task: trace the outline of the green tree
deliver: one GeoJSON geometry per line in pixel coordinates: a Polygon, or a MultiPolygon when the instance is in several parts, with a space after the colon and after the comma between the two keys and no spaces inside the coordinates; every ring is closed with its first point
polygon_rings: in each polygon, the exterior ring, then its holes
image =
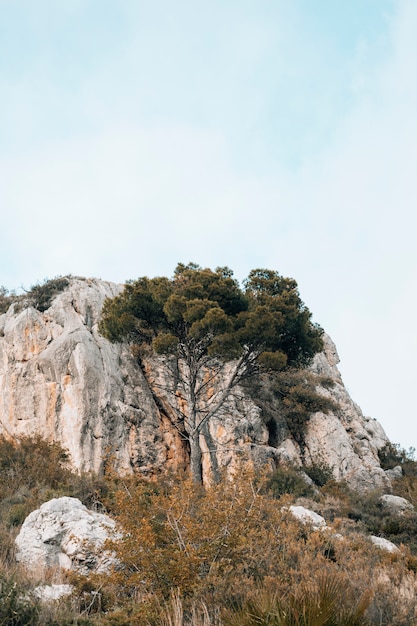
{"type": "Polygon", "coordinates": [[[120,296],[105,301],[100,326],[101,333],[113,342],[128,341],[139,346],[138,355],[142,354],[149,345],[154,353],[165,355],[175,374],[175,395],[182,400],[174,408],[177,426],[189,442],[191,474],[196,482],[202,482],[202,454],[200,437],[204,436],[210,450],[212,446],[208,425],[210,420],[224,404],[237,384],[261,371],[305,366],[322,347],[322,330],[311,322],[311,314],[300,298],[296,282],[271,270],[259,269],[251,271],[241,288],[229,268],[204,269],[195,264],[178,264],[172,279],[161,277],[151,279],[144,277],[128,282],[120,296]]]}

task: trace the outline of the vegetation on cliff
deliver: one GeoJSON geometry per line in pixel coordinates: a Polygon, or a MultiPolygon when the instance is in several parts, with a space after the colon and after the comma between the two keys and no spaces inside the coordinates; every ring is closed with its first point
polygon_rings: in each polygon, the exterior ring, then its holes
{"type": "Polygon", "coordinates": [[[130,341],[138,346],[138,357],[149,347],[156,353],[165,355],[167,364],[172,368],[172,377],[175,381],[174,395],[184,401],[172,403],[176,416],[176,426],[189,442],[191,472],[195,482],[202,482],[202,453],[200,437],[210,438],[208,423],[217,414],[229,397],[232,389],[237,385],[259,373],[295,369],[308,365],[315,354],[322,349],[322,330],[311,321],[311,314],[300,298],[296,282],[271,270],[261,269],[252,270],[241,288],[229,268],[204,269],[194,264],[178,264],[172,279],[161,277],[151,279],[144,277],[128,283],[120,295],[104,303],[100,330],[111,341],[130,341]]]}
{"type": "Polygon", "coordinates": [[[71,276],[58,276],[52,279],[46,279],[42,282],[31,286],[28,290],[24,290],[24,293],[19,295],[14,292],[10,292],[4,287],[0,285],[0,314],[6,313],[10,306],[14,303],[19,308],[31,306],[39,311],[43,312],[49,308],[54,298],[68,287],[71,276]]]}

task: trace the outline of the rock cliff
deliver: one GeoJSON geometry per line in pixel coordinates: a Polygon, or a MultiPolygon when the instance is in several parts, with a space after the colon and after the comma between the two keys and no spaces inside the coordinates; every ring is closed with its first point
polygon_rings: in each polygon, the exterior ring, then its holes
{"type": "MultiPolygon", "coordinates": [[[[188,462],[187,446],[173,424],[169,390],[172,384],[162,358],[150,358],[141,368],[128,346],[111,344],[98,333],[98,324],[104,299],[120,293],[122,286],[95,279],[72,279],[68,287],[56,297],[45,311],[14,304],[0,318],[0,432],[10,438],[38,434],[51,441],[59,441],[69,451],[74,466],[80,470],[99,471],[106,456],[111,455],[121,472],[136,470],[148,475],[165,467],[179,467],[188,462]]],[[[338,359],[335,346],[326,336],[324,352],[315,357],[311,370],[334,380],[333,388],[319,391],[335,400],[337,409],[327,414],[317,413],[310,418],[305,435],[304,462],[330,464],[336,478],[348,480],[355,488],[386,484],[389,480],[380,466],[377,452],[388,440],[377,420],[364,417],[360,409],[349,396],[337,368],[338,359]]],[[[239,387],[234,391],[217,416],[212,419],[201,443],[204,453],[204,472],[207,477],[214,462],[233,471],[242,457],[258,462],[276,463],[280,458],[288,458],[301,465],[302,455],[299,445],[293,440],[277,407],[273,417],[274,441],[261,406],[239,387]]]]}

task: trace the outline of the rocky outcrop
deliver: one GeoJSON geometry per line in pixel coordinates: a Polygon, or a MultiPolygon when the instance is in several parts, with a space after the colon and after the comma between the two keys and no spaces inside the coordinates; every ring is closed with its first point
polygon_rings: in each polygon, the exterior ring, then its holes
{"type": "MultiPolygon", "coordinates": [[[[122,286],[94,279],[71,279],[68,288],[54,298],[50,307],[42,312],[30,306],[19,311],[15,304],[0,319],[0,432],[9,437],[40,434],[49,441],[59,441],[69,452],[74,466],[80,470],[99,471],[106,457],[110,456],[121,472],[138,471],[148,475],[167,467],[181,467],[188,459],[187,444],[178,432],[170,405],[174,397],[172,375],[163,358],[149,358],[141,368],[128,346],[110,344],[97,330],[103,300],[120,292],[122,286]]],[[[366,487],[385,484],[388,480],[379,463],[377,452],[388,440],[377,420],[364,417],[360,409],[351,399],[342,381],[337,366],[338,358],[333,342],[326,336],[324,352],[315,357],[311,370],[334,380],[333,389],[320,389],[320,393],[331,395],[338,409],[328,414],[316,413],[311,417],[306,432],[304,450],[293,440],[277,405],[267,420],[262,407],[241,388],[237,388],[209,424],[200,441],[204,454],[204,475],[209,476],[213,463],[235,473],[242,458],[258,463],[275,463],[283,457],[298,463],[323,463],[332,467],[336,478],[348,480],[355,487],[366,487]]]]}
{"type": "Polygon", "coordinates": [[[106,454],[111,454],[122,471],[129,471],[133,466],[146,473],[164,465],[167,447],[175,448],[175,434],[168,444],[164,443],[164,426],[161,421],[158,409],[141,371],[127,349],[111,344],[98,333],[97,324],[104,299],[115,295],[121,290],[120,286],[97,280],[72,280],[70,288],[55,298],[50,308],[44,312],[29,308],[15,312],[13,307],[0,318],[0,429],[6,436],[15,437],[40,434],[49,441],[59,441],[69,452],[75,468],[87,471],[99,471],[106,454]]]}
{"type": "Polygon", "coordinates": [[[88,510],[78,499],[69,497],[61,497],[46,502],[38,509],[32,512],[26,519],[15,541],[17,548],[16,559],[30,569],[35,569],[38,573],[43,569],[56,567],[64,569],[77,571],[83,574],[105,572],[115,561],[113,555],[103,548],[105,541],[112,537],[117,537],[114,520],[103,514],[88,510]]]}
{"type": "Polygon", "coordinates": [[[337,406],[336,410],[327,414],[319,413],[314,414],[308,423],[306,437],[307,458],[312,462],[321,457],[332,467],[336,479],[344,479],[356,487],[363,488],[375,486],[386,486],[389,480],[385,472],[381,469],[378,457],[378,451],[389,441],[381,425],[374,419],[364,416],[360,408],[351,398],[344,385],[337,365],[339,361],[335,345],[329,337],[324,336],[324,351],[316,356],[311,368],[315,373],[326,376],[333,381],[333,387],[329,389],[321,389],[322,394],[329,396],[337,406]]]}

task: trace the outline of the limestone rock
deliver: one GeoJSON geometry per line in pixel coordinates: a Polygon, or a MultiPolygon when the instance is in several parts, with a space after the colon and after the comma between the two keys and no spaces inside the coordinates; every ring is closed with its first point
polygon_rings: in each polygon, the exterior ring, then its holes
{"type": "Polygon", "coordinates": [[[167,446],[164,442],[164,430],[159,413],[142,373],[126,347],[111,344],[98,333],[97,326],[104,299],[120,292],[121,286],[101,281],[72,279],[70,287],[55,298],[50,308],[42,313],[30,307],[14,314],[13,307],[0,318],[0,432],[11,437],[40,434],[47,440],[60,442],[69,452],[75,468],[86,471],[99,471],[106,454],[111,454],[119,468],[128,472],[133,465],[144,474],[165,464],[167,446]]]}
{"type": "Polygon", "coordinates": [[[338,480],[345,479],[355,488],[364,489],[378,486],[383,487],[389,485],[389,479],[380,466],[378,451],[387,443],[388,439],[382,427],[376,420],[364,416],[359,406],[354,403],[343,383],[340,373],[337,368],[338,358],[336,349],[331,339],[325,334],[324,339],[324,351],[315,357],[311,368],[315,373],[329,377],[333,382],[333,388],[321,389],[321,393],[330,397],[337,404],[337,410],[328,414],[320,413],[314,414],[308,424],[306,434],[306,459],[313,463],[321,460],[333,468],[334,477],[338,480]]]}
{"type": "Polygon", "coordinates": [[[395,544],[388,540],[384,538],[376,536],[370,536],[370,539],[372,543],[381,549],[385,550],[392,553],[399,552],[399,548],[395,544]]]}
{"type": "Polygon", "coordinates": [[[53,584],[49,585],[40,585],[34,588],[33,593],[34,597],[38,599],[43,603],[47,603],[54,602],[62,598],[72,594],[74,590],[73,586],[69,584],[53,584]]]}
{"type": "Polygon", "coordinates": [[[385,470],[385,472],[387,476],[390,480],[396,480],[402,477],[403,476],[403,472],[402,467],[399,465],[391,469],[385,470]]]}
{"type": "Polygon", "coordinates": [[[113,536],[117,537],[114,520],[103,514],[90,511],[77,498],[65,497],[50,500],[34,511],[27,517],[15,541],[17,549],[16,559],[29,568],[39,571],[51,567],[59,567],[65,569],[72,569],[84,574],[91,572],[105,572],[114,561],[114,556],[103,548],[104,541],[113,536]]]}
{"type": "Polygon", "coordinates": [[[311,510],[306,508],[302,506],[297,506],[293,505],[289,507],[289,509],[293,516],[300,520],[302,523],[311,525],[313,529],[322,529],[326,527],[326,522],[324,518],[320,515],[311,510]]]}
{"type": "Polygon", "coordinates": [[[402,514],[408,511],[414,510],[414,506],[405,498],[389,494],[385,494],[380,497],[380,500],[384,508],[388,511],[395,514],[402,514]]]}
{"type": "MultiPolygon", "coordinates": [[[[31,307],[20,310],[13,306],[0,317],[0,432],[11,438],[39,434],[49,441],[59,441],[69,452],[74,466],[79,470],[99,472],[107,455],[121,472],[137,471],[143,474],[156,473],[167,467],[179,468],[188,462],[187,446],[176,427],[172,403],[178,401],[173,392],[172,374],[162,358],[151,357],[140,366],[128,346],[110,344],[97,330],[104,298],[119,294],[123,286],[95,279],[71,279],[67,289],[55,297],[48,310],[41,312],[31,307]]],[[[334,383],[333,389],[320,389],[321,394],[330,395],[337,405],[337,410],[329,414],[316,413],[310,419],[305,437],[305,451],[292,439],[277,402],[266,417],[264,407],[248,395],[247,389],[236,388],[200,437],[203,454],[205,479],[209,479],[213,467],[226,467],[230,475],[238,472],[241,459],[273,467],[281,458],[298,464],[321,463],[331,466],[336,479],[345,479],[354,487],[361,488],[389,485],[389,479],[379,465],[378,451],[388,440],[377,420],[366,418],[349,396],[337,368],[338,356],[333,342],[326,335],[324,352],[315,357],[311,371],[330,377],[334,383]]]]}

